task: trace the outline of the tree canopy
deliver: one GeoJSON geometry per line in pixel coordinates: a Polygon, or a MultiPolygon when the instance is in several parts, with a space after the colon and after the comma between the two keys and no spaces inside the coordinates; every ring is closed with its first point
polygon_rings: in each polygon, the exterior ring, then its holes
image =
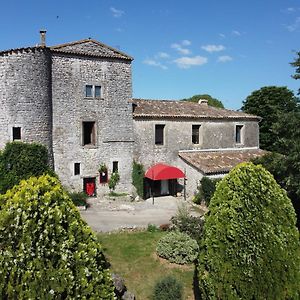
{"type": "Polygon", "coordinates": [[[198,269],[199,273],[199,285],[202,295],[202,299],[273,299],[299,299],[300,295],[299,284],[300,274],[299,266],[300,262],[300,252],[299,233],[295,225],[296,220],[294,210],[290,200],[274,179],[272,175],[261,166],[256,166],[251,163],[243,163],[234,168],[218,185],[210,204],[210,211],[205,219],[203,237],[201,244],[198,269]]]}
{"type": "Polygon", "coordinates": [[[223,103],[219,100],[207,94],[201,94],[199,95],[195,95],[189,98],[182,99],[182,101],[186,101],[198,103],[199,100],[202,99],[208,100],[208,105],[219,108],[224,108],[224,107],[223,103]]]}
{"type": "Polygon", "coordinates": [[[54,174],[53,170],[49,167],[48,162],[48,153],[46,147],[40,144],[35,143],[11,142],[12,143],[7,143],[3,151],[0,152],[0,193],[4,193],[15,185],[19,183],[23,179],[27,179],[32,176],[39,176],[45,173],[50,174],[53,176],[54,174]]]}
{"type": "Polygon", "coordinates": [[[260,123],[260,148],[271,151],[277,151],[277,146],[281,138],[275,130],[275,128],[283,116],[288,113],[299,111],[299,100],[294,96],[293,92],[285,87],[268,86],[255,91],[250,95],[246,99],[243,103],[242,110],[247,113],[254,114],[262,117],[262,121],[260,123]]]}
{"type": "Polygon", "coordinates": [[[56,178],[46,175],[38,178],[34,177],[20,183],[0,197],[0,299],[114,299],[114,289],[106,260],[96,236],[82,219],[78,211],[56,178]]]}
{"type": "MultiPolygon", "coordinates": [[[[291,63],[292,66],[296,68],[295,73],[293,76],[294,79],[300,79],[300,50],[297,54],[298,56],[295,60],[295,61],[291,63]]],[[[300,93],[300,88],[298,93],[299,95],[300,93]]]]}

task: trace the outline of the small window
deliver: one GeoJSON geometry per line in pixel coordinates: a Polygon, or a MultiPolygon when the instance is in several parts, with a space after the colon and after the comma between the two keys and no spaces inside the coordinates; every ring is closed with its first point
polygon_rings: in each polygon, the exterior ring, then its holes
{"type": "Polygon", "coordinates": [[[235,141],[237,144],[241,144],[242,142],[242,133],[243,125],[236,125],[235,140],[235,141]]]}
{"type": "Polygon", "coordinates": [[[93,97],[93,86],[91,85],[86,85],[85,92],[85,96],[88,97],[93,97]]]}
{"type": "Polygon", "coordinates": [[[113,173],[118,172],[118,161],[113,161],[113,173]]]}
{"type": "Polygon", "coordinates": [[[16,140],[21,140],[21,127],[13,127],[13,141],[16,140]]]}
{"type": "Polygon", "coordinates": [[[192,143],[195,144],[199,144],[199,133],[200,125],[192,125],[192,143]]]}
{"type": "Polygon", "coordinates": [[[162,125],[158,124],[156,125],[155,126],[155,144],[158,145],[163,145],[164,143],[164,129],[165,125],[162,125]]]}
{"type": "Polygon", "coordinates": [[[80,175],[80,163],[74,163],[74,175],[80,175]]]}
{"type": "Polygon", "coordinates": [[[96,122],[83,122],[83,145],[95,145],[96,143],[95,123],[96,122]]]}
{"type": "Polygon", "coordinates": [[[97,98],[101,97],[101,86],[95,86],[95,96],[96,98],[99,97],[97,98]]]}

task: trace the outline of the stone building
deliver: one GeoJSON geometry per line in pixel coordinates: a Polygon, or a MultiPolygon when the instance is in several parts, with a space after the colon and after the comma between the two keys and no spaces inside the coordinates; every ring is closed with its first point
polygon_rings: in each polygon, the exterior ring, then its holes
{"type": "MultiPolygon", "coordinates": [[[[187,190],[191,195],[203,175],[218,176],[225,173],[237,163],[261,154],[258,143],[259,117],[237,112],[209,107],[205,101],[199,104],[175,101],[156,101],[132,99],[131,63],[133,58],[128,55],[92,39],[87,39],[50,47],[45,45],[45,32],[41,30],[41,42],[39,46],[6,50],[0,53],[0,148],[4,147],[7,142],[17,140],[42,143],[47,147],[51,163],[64,185],[70,189],[79,191],[84,190],[90,194],[108,192],[107,182],[111,173],[117,170],[120,175],[119,191],[132,192],[131,175],[133,159],[145,165],[146,169],[153,167],[158,163],[164,163],[184,171],[187,179],[187,190]]],[[[156,181],[157,194],[176,193],[177,177],[156,181]]]]}
{"type": "MultiPolygon", "coordinates": [[[[148,169],[157,164],[163,162],[183,170],[186,176],[186,185],[189,195],[195,191],[200,179],[204,176],[215,177],[222,177],[237,164],[265,154],[259,147],[259,117],[240,112],[217,108],[208,105],[206,100],[201,100],[197,103],[178,101],[170,101],[133,99],[133,111],[135,142],[134,159],[139,161],[148,169]]],[[[156,182],[155,187],[157,193],[167,193],[173,190],[169,181],[169,191],[167,186],[163,187],[162,182],[156,182]]]]}

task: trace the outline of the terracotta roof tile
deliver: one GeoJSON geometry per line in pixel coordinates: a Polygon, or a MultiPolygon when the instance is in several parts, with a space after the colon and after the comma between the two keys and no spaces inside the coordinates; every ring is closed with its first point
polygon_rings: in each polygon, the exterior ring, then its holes
{"type": "Polygon", "coordinates": [[[134,118],[139,118],[143,117],[152,118],[197,118],[220,119],[246,119],[259,121],[261,118],[257,116],[248,114],[241,112],[230,110],[218,108],[202,104],[195,103],[186,101],[162,100],[131,99],[134,106],[133,115],[134,118]]]}
{"type": "Polygon", "coordinates": [[[260,149],[240,149],[238,150],[233,150],[199,151],[180,151],[179,156],[185,161],[199,170],[203,173],[208,175],[211,174],[217,174],[226,173],[230,171],[234,167],[238,164],[244,162],[249,161],[252,159],[265,155],[268,152],[260,149]]]}

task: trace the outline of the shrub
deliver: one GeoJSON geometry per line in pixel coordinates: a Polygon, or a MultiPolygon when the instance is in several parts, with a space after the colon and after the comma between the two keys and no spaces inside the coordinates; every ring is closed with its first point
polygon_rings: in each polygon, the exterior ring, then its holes
{"type": "Polygon", "coordinates": [[[159,240],[157,246],[156,251],[159,256],[168,260],[173,263],[181,264],[185,264],[192,263],[197,257],[199,248],[197,242],[186,234],[181,232],[175,231],[168,233],[159,240]]]}
{"type": "Polygon", "coordinates": [[[132,183],[133,185],[136,189],[137,194],[142,198],[144,198],[144,173],[145,175],[144,167],[143,165],[138,163],[134,161],[133,163],[132,176],[132,183]]]}
{"type": "Polygon", "coordinates": [[[204,222],[202,218],[193,216],[190,215],[186,205],[182,205],[178,207],[178,209],[177,214],[171,218],[171,221],[174,229],[187,234],[189,235],[189,236],[197,241],[199,241],[202,235],[203,222],[204,222]]]}
{"type": "Polygon", "coordinates": [[[210,203],[210,201],[216,189],[216,184],[221,180],[219,179],[212,179],[208,177],[204,176],[201,180],[200,182],[200,186],[198,188],[199,192],[197,193],[200,194],[196,198],[197,201],[201,201],[197,204],[201,204],[200,203],[203,199],[208,207],[210,203]]]}
{"type": "Polygon", "coordinates": [[[114,290],[107,264],[100,245],[95,235],[81,218],[79,213],[57,179],[46,175],[39,178],[32,177],[26,181],[23,181],[5,194],[0,196],[1,209],[0,216],[0,299],[7,299],[114,299],[114,290]]]}
{"type": "Polygon", "coordinates": [[[68,193],[68,195],[72,201],[75,206],[88,206],[87,199],[88,198],[86,193],[82,192],[70,192],[72,193],[68,193]]]}
{"type": "Polygon", "coordinates": [[[280,188],[270,173],[261,166],[256,166],[251,163],[243,163],[232,170],[218,185],[210,204],[210,212],[205,220],[200,252],[198,269],[199,273],[199,285],[203,299],[299,299],[300,266],[300,254],[299,233],[295,225],[296,221],[295,213],[290,200],[287,196],[285,191],[280,188]]]}
{"type": "Polygon", "coordinates": [[[0,154],[0,193],[4,193],[15,185],[19,183],[23,179],[27,179],[33,176],[39,176],[45,173],[46,174],[54,175],[54,173],[51,169],[48,164],[48,153],[46,147],[42,145],[34,143],[13,142],[7,143],[4,149],[0,154]]]}
{"type": "Polygon", "coordinates": [[[160,231],[160,228],[158,227],[154,224],[148,224],[147,229],[148,232],[156,232],[160,231]]]}
{"type": "Polygon", "coordinates": [[[155,285],[152,299],[155,300],[182,300],[183,298],[183,288],[182,284],[174,277],[172,276],[168,276],[159,280],[155,285]]]}
{"type": "Polygon", "coordinates": [[[115,190],[116,186],[120,179],[119,173],[117,172],[113,172],[111,175],[110,179],[109,180],[109,184],[108,182],[109,188],[112,192],[113,191],[115,190]]]}

